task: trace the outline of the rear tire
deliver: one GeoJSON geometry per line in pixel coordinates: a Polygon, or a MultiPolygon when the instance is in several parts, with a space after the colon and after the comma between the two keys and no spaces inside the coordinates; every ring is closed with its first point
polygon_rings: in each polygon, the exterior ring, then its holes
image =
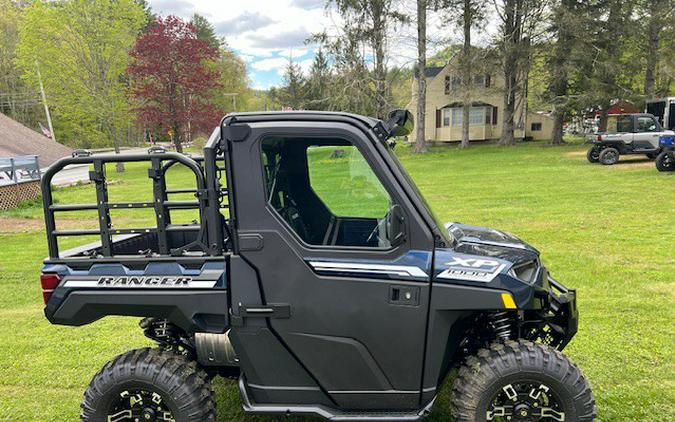
{"type": "Polygon", "coordinates": [[[156,349],[145,348],[124,353],[109,362],[95,375],[85,393],[81,406],[81,420],[87,422],[163,420],[174,420],[178,422],[216,421],[215,399],[206,373],[198,367],[196,363],[176,354],[156,349]]]}
{"type": "Polygon", "coordinates": [[[619,160],[619,155],[620,157],[619,151],[615,148],[605,148],[599,155],[599,162],[604,165],[611,165],[616,164],[619,160]]]}
{"type": "Polygon", "coordinates": [[[493,344],[487,349],[482,349],[474,356],[469,357],[464,365],[460,369],[453,386],[451,402],[454,421],[463,422],[537,420],[594,421],[597,412],[594,397],[589,384],[579,368],[560,352],[548,346],[527,341],[522,340],[493,344]]]}
{"type": "Polygon", "coordinates": [[[655,164],[658,171],[662,172],[666,172],[675,171],[675,161],[673,158],[674,152],[663,151],[665,152],[660,153],[656,159],[655,164]]]}
{"type": "Polygon", "coordinates": [[[595,146],[591,148],[590,148],[587,153],[587,160],[591,163],[597,163],[599,160],[600,148],[596,146],[595,146]]]}

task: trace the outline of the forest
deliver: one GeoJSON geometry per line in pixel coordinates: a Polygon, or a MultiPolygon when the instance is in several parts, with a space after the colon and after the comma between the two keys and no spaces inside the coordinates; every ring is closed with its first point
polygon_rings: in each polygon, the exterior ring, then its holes
{"type": "MultiPolygon", "coordinates": [[[[641,107],[647,99],[675,93],[675,3],[671,0],[327,0],[324,9],[340,23],[313,35],[305,41],[315,52],[312,65],[306,72],[289,56],[281,85],[265,91],[253,90],[246,63],[203,15],[194,14],[189,20],[154,13],[145,0],[66,0],[53,2],[0,0],[0,111],[73,147],[112,148],[153,140],[172,140],[178,150],[195,136],[208,132],[227,111],[302,109],[346,111],[383,118],[393,108],[407,107],[411,100],[411,79],[424,81],[425,67],[442,66],[456,57],[461,71],[462,100],[467,114],[472,100],[472,78],[482,62],[493,61],[506,82],[503,91],[505,118],[500,144],[514,143],[512,114],[516,97],[524,96],[532,109],[549,111],[554,118],[552,143],[561,143],[565,121],[593,110],[605,110],[613,100],[623,99],[641,107]],[[47,106],[54,125],[47,125],[47,106]]],[[[423,133],[423,110],[410,110],[417,115],[417,130],[423,133]]],[[[425,151],[423,136],[416,136],[415,151],[425,151]]],[[[417,96],[424,99],[426,85],[419,82],[417,96]]]]}

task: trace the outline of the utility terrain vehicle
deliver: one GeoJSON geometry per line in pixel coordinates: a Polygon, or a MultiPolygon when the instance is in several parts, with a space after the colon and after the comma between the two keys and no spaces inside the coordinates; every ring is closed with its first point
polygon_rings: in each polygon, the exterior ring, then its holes
{"type": "Polygon", "coordinates": [[[596,134],[590,135],[589,142],[593,145],[587,152],[588,162],[595,163],[599,162],[604,165],[612,165],[618,162],[620,155],[645,155],[651,159],[655,159],[660,152],[659,140],[661,136],[673,135],[675,132],[668,130],[664,130],[656,118],[650,114],[645,113],[641,114],[620,114],[608,116],[605,130],[596,134]]]}
{"type": "Polygon", "coordinates": [[[452,392],[452,406],[456,421],[592,421],[596,412],[593,394],[581,370],[560,352],[578,331],[576,293],[555,280],[541,263],[538,251],[512,235],[487,228],[438,221],[393,152],[392,138],[410,132],[411,113],[395,110],[387,122],[351,114],[321,112],[237,113],[226,116],[207,142],[201,158],[155,150],[148,154],[76,156],[59,161],[45,173],[42,184],[49,251],[41,276],[46,316],[54,324],[84,325],[108,315],[142,316],[141,329],[160,347],[131,351],[111,360],[93,379],[80,406],[83,421],[216,421],[215,399],[209,381],[217,375],[237,376],[244,412],[260,414],[313,415],[336,421],[416,421],[429,414],[447,374],[459,367],[452,392]],[[149,202],[110,202],[105,165],[121,161],[147,162],[153,197],[149,202]],[[77,163],[92,164],[90,176],[96,187],[96,202],[82,205],[54,202],[49,180],[61,167],[77,163]],[[145,208],[152,211],[157,225],[149,228],[118,228],[112,225],[111,211],[145,208]],[[95,210],[99,229],[57,228],[55,214],[95,210]],[[167,188],[167,170],[182,165],[194,175],[192,189],[167,188]],[[62,236],[101,235],[98,244],[60,252],[58,242],[62,236]],[[189,208],[199,211],[198,221],[178,225],[171,212],[189,208]],[[195,193],[192,202],[175,199],[186,192],[195,193]]]}
{"type": "Polygon", "coordinates": [[[675,136],[671,135],[669,136],[662,136],[660,139],[661,152],[660,153],[655,160],[655,164],[658,171],[663,172],[675,171],[675,136]]]}

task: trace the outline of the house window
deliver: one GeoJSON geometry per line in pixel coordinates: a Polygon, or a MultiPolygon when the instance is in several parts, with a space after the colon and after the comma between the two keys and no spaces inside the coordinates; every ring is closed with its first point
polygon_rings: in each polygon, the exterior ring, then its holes
{"type": "Polygon", "coordinates": [[[457,76],[453,76],[452,79],[452,83],[451,85],[452,91],[457,91],[461,89],[462,85],[462,81],[461,77],[457,76]]]}
{"type": "Polygon", "coordinates": [[[450,126],[451,110],[449,109],[443,109],[442,112],[442,123],[443,127],[448,127],[450,126]]]}
{"type": "Polygon", "coordinates": [[[444,84],[445,91],[445,95],[450,94],[451,87],[450,84],[451,83],[450,76],[445,76],[445,86],[444,84]]]}
{"type": "Polygon", "coordinates": [[[542,124],[541,122],[531,123],[531,131],[541,131],[542,129],[542,124]]]}
{"type": "MultiPolygon", "coordinates": [[[[470,126],[474,126],[481,125],[485,124],[486,118],[486,107],[471,107],[470,113],[469,124],[470,126]]],[[[452,108],[452,126],[461,126],[463,123],[463,108],[452,108]]]]}

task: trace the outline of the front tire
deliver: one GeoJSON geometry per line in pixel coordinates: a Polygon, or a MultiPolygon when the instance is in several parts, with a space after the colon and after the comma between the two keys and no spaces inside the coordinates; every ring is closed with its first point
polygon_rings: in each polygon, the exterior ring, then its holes
{"type": "Polygon", "coordinates": [[[579,368],[560,352],[548,346],[523,340],[492,344],[488,349],[482,349],[474,356],[470,357],[460,369],[452,390],[452,409],[455,422],[472,422],[495,421],[505,422],[526,421],[593,421],[596,416],[595,400],[589,384],[579,368]]]}
{"type": "Polygon", "coordinates": [[[94,377],[85,393],[81,408],[81,420],[87,422],[163,421],[186,422],[216,421],[215,401],[211,387],[205,372],[199,368],[195,362],[173,353],[156,349],[145,348],[124,353],[106,364],[94,377]]]}
{"type": "Polygon", "coordinates": [[[662,151],[664,152],[660,153],[656,159],[655,164],[658,171],[663,172],[675,171],[675,161],[672,155],[675,155],[675,152],[662,151]]]}
{"type": "Polygon", "coordinates": [[[597,163],[599,160],[599,155],[601,151],[600,147],[594,146],[589,149],[587,153],[587,160],[591,163],[597,163]]]}
{"type": "Polygon", "coordinates": [[[619,160],[620,152],[615,148],[610,148],[605,148],[599,155],[599,162],[604,165],[611,165],[616,164],[619,160]]]}

